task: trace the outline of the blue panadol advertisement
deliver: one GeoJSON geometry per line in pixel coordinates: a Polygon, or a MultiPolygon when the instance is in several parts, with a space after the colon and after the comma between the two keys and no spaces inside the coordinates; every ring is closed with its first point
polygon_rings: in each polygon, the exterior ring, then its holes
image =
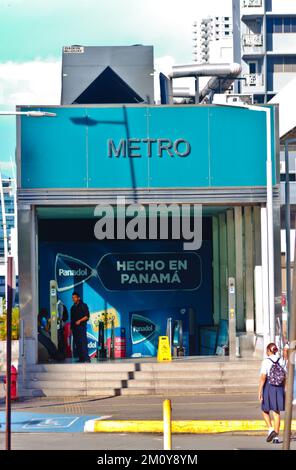
{"type": "Polygon", "coordinates": [[[211,270],[212,250],[210,241],[203,242],[202,247],[196,251],[183,251],[180,241],[118,241],[51,242],[41,241],[39,245],[39,309],[49,309],[49,282],[54,279],[57,283],[58,298],[65,304],[69,312],[72,304],[72,293],[75,289],[89,306],[90,318],[88,325],[88,346],[90,356],[97,352],[99,329],[99,322],[103,322],[105,329],[105,345],[108,351],[112,341],[116,344],[117,357],[128,356],[156,356],[158,336],[165,335],[169,317],[173,321],[182,320],[183,342],[186,354],[197,352],[198,345],[196,340],[193,350],[189,351],[189,332],[188,309],[193,313],[196,339],[199,325],[212,324],[212,275],[211,270]]]}
{"type": "MultiPolygon", "coordinates": [[[[186,308],[179,308],[148,310],[137,312],[131,312],[130,317],[130,338],[133,357],[144,357],[157,356],[158,336],[163,336],[167,334],[167,329],[168,319],[171,319],[171,323],[173,327],[175,321],[182,321],[183,336],[182,345],[187,353],[188,355],[189,341],[189,309],[185,307],[186,308]]],[[[172,329],[172,333],[175,331],[172,329]]]]}

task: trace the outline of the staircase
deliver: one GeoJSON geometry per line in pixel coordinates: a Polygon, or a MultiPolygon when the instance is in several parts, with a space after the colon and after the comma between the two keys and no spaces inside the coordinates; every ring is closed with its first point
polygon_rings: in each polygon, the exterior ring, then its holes
{"type": "Polygon", "coordinates": [[[139,395],[156,395],[177,396],[210,394],[256,393],[258,386],[260,361],[250,360],[240,360],[234,361],[214,359],[210,360],[179,360],[168,363],[146,362],[109,362],[85,364],[40,364],[27,367],[22,389],[20,391],[20,396],[70,397],[79,396],[106,397],[122,395],[126,396],[139,395]]]}

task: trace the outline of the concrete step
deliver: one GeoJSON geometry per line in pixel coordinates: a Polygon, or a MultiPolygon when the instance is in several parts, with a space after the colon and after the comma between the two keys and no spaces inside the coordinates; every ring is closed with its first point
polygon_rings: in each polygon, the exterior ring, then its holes
{"type": "Polygon", "coordinates": [[[150,371],[165,370],[204,371],[208,370],[212,371],[227,370],[256,370],[260,367],[261,361],[238,361],[198,362],[189,361],[177,362],[173,361],[168,363],[148,362],[137,363],[117,362],[104,362],[85,364],[81,364],[77,363],[73,364],[66,363],[60,364],[39,364],[27,366],[26,372],[50,372],[61,373],[70,372],[77,373],[81,371],[90,372],[88,373],[111,371],[109,372],[150,371]]]}
{"type": "Polygon", "coordinates": [[[106,388],[98,389],[94,389],[88,390],[84,388],[78,389],[54,388],[47,388],[37,389],[27,388],[23,388],[20,393],[20,396],[25,397],[83,397],[87,396],[108,397],[112,397],[120,394],[119,393],[118,389],[110,389],[106,388]]]}
{"type": "Polygon", "coordinates": [[[180,377],[154,377],[138,378],[127,380],[105,378],[103,381],[95,377],[90,380],[71,380],[66,376],[63,381],[50,380],[45,373],[42,378],[26,380],[25,385],[26,388],[40,389],[47,388],[75,389],[104,388],[123,388],[127,387],[131,388],[158,387],[173,387],[184,388],[189,386],[194,388],[202,386],[223,385],[233,385],[242,386],[250,384],[254,385],[258,385],[258,377],[243,376],[239,377],[225,377],[221,376],[217,377],[210,376],[205,378],[203,377],[192,377],[188,378],[180,377]]]}
{"type": "Polygon", "coordinates": [[[117,372],[127,372],[135,370],[135,363],[103,362],[100,363],[85,363],[81,364],[79,363],[71,364],[67,363],[49,364],[38,364],[27,366],[26,372],[48,372],[61,373],[72,372],[76,373],[84,371],[91,373],[99,371],[104,372],[104,371],[117,372]]]}
{"type": "Polygon", "coordinates": [[[240,393],[256,395],[257,391],[257,385],[249,385],[244,387],[231,385],[227,386],[223,385],[214,385],[212,386],[199,386],[198,388],[188,387],[181,388],[179,387],[145,387],[113,389],[103,388],[82,388],[78,389],[56,388],[28,389],[24,388],[21,392],[20,396],[31,397],[83,397],[87,396],[100,397],[109,397],[121,395],[126,396],[158,395],[161,396],[194,396],[208,394],[240,394],[240,393]]]}
{"type": "Polygon", "coordinates": [[[241,382],[229,379],[224,380],[218,379],[207,379],[206,381],[202,379],[201,380],[195,379],[186,379],[184,380],[179,378],[178,380],[174,379],[168,379],[146,380],[132,380],[127,382],[127,388],[148,388],[152,387],[159,388],[175,388],[182,389],[190,387],[191,388],[210,387],[218,385],[229,386],[237,386],[241,388],[248,385],[253,386],[258,386],[258,380],[245,380],[241,382]]]}
{"type": "Polygon", "coordinates": [[[104,371],[84,372],[86,371],[72,372],[73,371],[63,373],[59,372],[58,373],[50,371],[52,372],[27,372],[26,376],[28,380],[46,380],[58,382],[65,380],[69,381],[90,380],[103,380],[101,381],[110,380],[127,380],[133,376],[133,372],[109,371],[104,371]]]}
{"type": "Polygon", "coordinates": [[[105,388],[121,388],[126,386],[127,381],[114,380],[96,381],[70,381],[66,380],[58,383],[56,381],[44,380],[38,380],[34,381],[30,380],[25,382],[25,388],[42,389],[56,389],[54,388],[63,389],[67,389],[71,390],[94,388],[98,389],[105,388]]]}
{"type": "Polygon", "coordinates": [[[258,387],[253,385],[245,386],[243,388],[239,386],[233,386],[215,385],[217,386],[206,387],[208,386],[199,387],[198,389],[189,387],[184,389],[174,388],[126,388],[121,390],[121,395],[126,396],[153,395],[158,395],[167,397],[174,396],[194,396],[208,394],[242,394],[240,393],[256,395],[258,387]]]}
{"type": "Polygon", "coordinates": [[[135,380],[142,379],[150,379],[171,378],[180,379],[180,377],[184,378],[201,379],[206,380],[209,378],[236,378],[239,380],[246,377],[255,378],[259,379],[259,372],[256,368],[256,370],[252,370],[247,373],[243,371],[239,370],[231,371],[227,370],[227,371],[220,370],[218,371],[214,370],[212,371],[208,370],[204,371],[192,371],[188,370],[182,371],[169,370],[145,371],[137,371],[131,374],[135,380]]]}
{"type": "Polygon", "coordinates": [[[39,364],[28,367],[25,372],[25,382],[23,392],[23,396],[46,396],[50,397],[91,396],[140,395],[171,395],[175,396],[224,393],[257,393],[260,365],[261,361],[233,361],[217,359],[217,362],[211,360],[207,361],[173,361],[169,363],[147,362],[104,362],[85,364],[39,364]]]}
{"type": "Polygon", "coordinates": [[[64,373],[60,372],[28,372],[26,376],[28,380],[48,380],[58,382],[65,380],[70,381],[78,381],[83,380],[90,381],[94,380],[103,381],[107,380],[150,379],[172,378],[179,379],[181,377],[185,379],[202,379],[206,380],[210,378],[236,378],[238,381],[241,378],[259,378],[259,369],[246,371],[236,370],[233,371],[229,370],[205,370],[207,371],[187,370],[182,371],[173,369],[172,370],[140,371],[132,371],[128,372],[116,371],[94,371],[90,372],[86,371],[65,371],[64,373]]]}
{"type": "Polygon", "coordinates": [[[136,369],[136,371],[155,371],[164,370],[171,371],[169,370],[182,371],[219,371],[223,370],[232,371],[240,370],[247,371],[254,371],[259,369],[261,362],[241,363],[231,362],[233,363],[190,363],[189,361],[182,363],[141,363],[139,368],[136,369]]]}

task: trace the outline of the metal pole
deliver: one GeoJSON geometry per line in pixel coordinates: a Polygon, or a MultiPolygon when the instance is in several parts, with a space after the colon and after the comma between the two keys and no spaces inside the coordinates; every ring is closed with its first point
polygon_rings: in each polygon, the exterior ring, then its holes
{"type": "MultiPolygon", "coordinates": [[[[4,251],[4,285],[6,290],[7,286],[6,277],[7,275],[7,266],[8,248],[8,244],[7,225],[6,216],[5,199],[3,183],[2,174],[0,170],[0,194],[1,202],[2,224],[3,231],[4,251]]],[[[7,292],[5,291],[6,303],[6,307],[7,305],[7,292]]]]}
{"type": "Polygon", "coordinates": [[[273,186],[272,163],[271,134],[271,112],[270,108],[266,108],[266,115],[267,137],[267,159],[266,163],[267,177],[267,218],[268,240],[268,260],[269,282],[269,294],[270,302],[269,300],[270,318],[270,338],[273,343],[275,340],[275,299],[274,276],[274,236],[273,232],[274,228],[273,217],[273,186]]]}
{"type": "Polygon", "coordinates": [[[199,78],[197,75],[195,78],[195,104],[199,104],[200,100],[199,97],[200,92],[199,91],[199,78]]]}
{"type": "Polygon", "coordinates": [[[235,282],[235,278],[231,277],[228,280],[228,310],[229,332],[229,356],[231,360],[235,360],[237,358],[236,329],[236,299],[235,282]]]}
{"type": "Polygon", "coordinates": [[[288,316],[287,321],[287,338],[289,338],[289,327],[291,307],[291,250],[290,246],[291,242],[290,231],[291,227],[290,218],[290,188],[289,167],[290,169],[289,160],[289,144],[296,143],[296,139],[294,138],[292,139],[287,139],[285,142],[285,225],[286,235],[285,233],[286,241],[286,281],[287,287],[286,300],[288,316]]]}
{"type": "Polygon", "coordinates": [[[291,270],[290,235],[290,190],[289,167],[289,152],[288,143],[286,140],[285,145],[285,213],[286,247],[286,302],[288,315],[287,322],[287,339],[289,336],[289,320],[291,308],[291,270]]]}
{"type": "Polygon", "coordinates": [[[6,332],[6,393],[6,450],[11,450],[11,336],[12,314],[13,285],[13,257],[9,256],[7,260],[7,309],[6,332]]]}
{"type": "Polygon", "coordinates": [[[295,262],[296,246],[296,236],[295,238],[295,244],[293,276],[292,301],[292,306],[290,316],[289,340],[288,361],[287,389],[286,394],[285,419],[284,428],[283,450],[290,450],[291,428],[293,409],[293,393],[294,381],[295,365],[296,333],[296,266],[295,262]]]}
{"type": "Polygon", "coordinates": [[[171,413],[171,400],[167,399],[163,401],[163,436],[164,450],[172,450],[172,434],[171,413]]]}

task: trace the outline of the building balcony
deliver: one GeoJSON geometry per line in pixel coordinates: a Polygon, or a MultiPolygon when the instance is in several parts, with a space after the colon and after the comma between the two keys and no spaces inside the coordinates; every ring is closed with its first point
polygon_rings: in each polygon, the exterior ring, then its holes
{"type": "Polygon", "coordinates": [[[262,47],[263,45],[263,35],[261,34],[244,34],[242,37],[242,41],[243,47],[262,47]]]}
{"type": "Polygon", "coordinates": [[[253,73],[251,74],[244,74],[245,81],[244,86],[247,87],[259,87],[263,86],[263,74],[253,73]]]}
{"type": "Polygon", "coordinates": [[[243,8],[249,8],[262,7],[262,0],[243,0],[242,4],[243,8]]]}
{"type": "Polygon", "coordinates": [[[241,14],[242,18],[245,17],[251,17],[255,18],[255,17],[260,15],[260,16],[264,15],[264,9],[263,0],[242,0],[241,7],[241,14]]]}

